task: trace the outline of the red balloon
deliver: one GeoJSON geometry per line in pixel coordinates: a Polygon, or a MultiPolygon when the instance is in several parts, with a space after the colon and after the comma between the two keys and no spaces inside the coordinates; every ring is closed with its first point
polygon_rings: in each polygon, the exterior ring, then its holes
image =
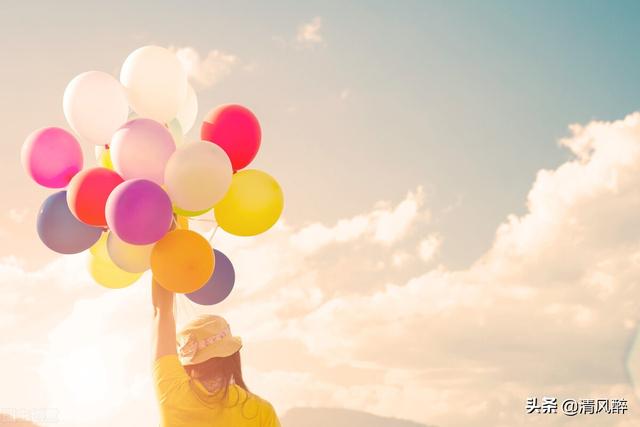
{"type": "Polygon", "coordinates": [[[261,129],[258,120],[250,110],[240,105],[223,105],[211,111],[206,115],[201,127],[201,140],[212,142],[220,146],[230,158],[234,171],[244,168],[254,159],[260,147],[261,137],[261,129]]]}
{"type": "Polygon", "coordinates": [[[67,202],[70,209],[74,216],[84,223],[95,226],[106,226],[105,207],[108,197],[115,187],[124,181],[122,177],[115,172],[109,169],[100,167],[96,167],[79,172],[70,182],[67,191],[67,202]]]}

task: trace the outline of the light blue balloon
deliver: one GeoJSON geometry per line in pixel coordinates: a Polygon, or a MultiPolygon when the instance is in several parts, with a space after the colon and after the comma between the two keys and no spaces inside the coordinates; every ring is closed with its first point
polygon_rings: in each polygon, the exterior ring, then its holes
{"type": "Polygon", "coordinates": [[[37,231],[40,238],[47,247],[56,252],[63,254],[72,254],[81,252],[93,246],[99,239],[103,230],[99,227],[90,226],[78,220],[71,212],[67,204],[66,191],[60,191],[48,197],[42,205],[37,218],[37,231]]]}

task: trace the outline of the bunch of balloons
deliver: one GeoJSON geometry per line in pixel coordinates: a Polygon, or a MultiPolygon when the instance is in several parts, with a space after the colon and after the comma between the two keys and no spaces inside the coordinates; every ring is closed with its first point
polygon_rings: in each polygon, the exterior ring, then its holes
{"type": "Polygon", "coordinates": [[[44,187],[61,190],[49,196],[42,205],[37,218],[37,234],[47,247],[58,253],[69,254],[90,250],[88,268],[95,281],[108,288],[121,288],[131,285],[149,268],[159,284],[169,290],[185,294],[196,303],[209,305],[222,301],[233,289],[235,274],[231,261],[221,252],[212,248],[209,240],[189,228],[189,218],[213,211],[218,226],[229,233],[240,236],[252,236],[264,232],[277,222],[283,208],[283,194],[277,181],[265,172],[246,168],[256,156],[261,144],[261,127],[251,110],[239,105],[223,105],[207,113],[201,126],[200,141],[185,143],[185,135],[196,122],[198,107],[196,95],[179,60],[173,52],[158,46],[145,46],[134,51],[124,60],[119,81],[109,74],[99,71],[85,72],[72,79],[64,91],[63,104],[64,115],[75,134],[57,127],[47,127],[31,133],[24,143],[21,155],[24,168],[36,182],[44,187]],[[83,154],[79,140],[92,147],[99,165],[83,169],[83,154]]]}

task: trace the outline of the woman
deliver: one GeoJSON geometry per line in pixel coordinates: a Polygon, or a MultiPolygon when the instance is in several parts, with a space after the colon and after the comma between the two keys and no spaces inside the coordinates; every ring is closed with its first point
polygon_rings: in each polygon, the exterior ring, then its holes
{"type": "Polygon", "coordinates": [[[174,294],[164,289],[153,280],[152,287],[152,299],[154,307],[153,346],[154,355],[153,374],[161,415],[161,425],[165,427],[223,427],[280,427],[279,421],[271,404],[250,392],[243,381],[239,351],[242,345],[240,338],[231,335],[227,322],[219,316],[206,315],[197,318],[176,336],[176,329],[173,311],[174,294]]]}

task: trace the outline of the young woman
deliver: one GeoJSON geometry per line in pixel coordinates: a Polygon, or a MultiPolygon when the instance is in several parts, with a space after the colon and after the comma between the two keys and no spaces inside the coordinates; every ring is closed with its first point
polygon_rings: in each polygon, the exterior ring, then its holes
{"type": "Polygon", "coordinates": [[[174,294],[158,285],[154,280],[152,284],[152,299],[154,308],[153,347],[154,357],[153,374],[161,415],[161,427],[280,427],[279,421],[271,404],[250,392],[243,380],[239,350],[242,346],[240,338],[232,336],[228,324],[222,317],[210,315],[198,317],[177,335],[173,310],[174,294]]]}

